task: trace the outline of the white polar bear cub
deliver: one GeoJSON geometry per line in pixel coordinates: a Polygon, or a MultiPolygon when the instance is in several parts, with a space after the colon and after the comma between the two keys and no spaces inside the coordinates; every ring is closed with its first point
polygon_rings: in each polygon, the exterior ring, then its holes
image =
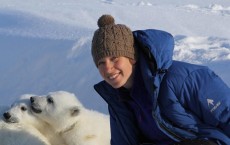
{"type": "MultiPolygon", "coordinates": [[[[17,124],[19,123],[12,124],[6,123],[4,120],[3,116],[1,116],[0,119],[0,145],[50,145],[50,143],[48,141],[42,134],[32,127],[28,127],[27,125],[17,124]]],[[[10,107],[4,107],[0,106],[0,113],[1,115],[10,107]]]]}
{"type": "Polygon", "coordinates": [[[67,145],[110,145],[110,139],[111,137],[109,121],[109,116],[92,110],[86,109],[79,101],[74,94],[68,92],[62,91],[58,91],[56,92],[50,92],[48,95],[44,96],[31,97],[31,101],[32,109],[36,116],[53,126],[57,132],[61,134],[67,145]]]}
{"type": "Polygon", "coordinates": [[[46,140],[52,145],[63,145],[65,144],[64,141],[59,134],[55,134],[54,129],[49,124],[35,116],[31,111],[31,107],[30,98],[32,96],[36,96],[33,94],[25,94],[21,96],[11,105],[10,109],[9,109],[3,113],[4,120],[9,124],[15,125],[13,124],[18,124],[27,128],[31,128],[36,131],[39,132],[40,136],[45,136],[42,138],[46,138],[46,140]]]}

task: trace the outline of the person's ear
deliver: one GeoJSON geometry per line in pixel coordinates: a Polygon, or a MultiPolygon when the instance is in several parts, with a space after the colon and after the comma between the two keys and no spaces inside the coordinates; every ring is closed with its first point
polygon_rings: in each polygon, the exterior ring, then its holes
{"type": "Polygon", "coordinates": [[[136,62],[136,60],[132,59],[130,59],[130,62],[133,66],[136,62]]]}

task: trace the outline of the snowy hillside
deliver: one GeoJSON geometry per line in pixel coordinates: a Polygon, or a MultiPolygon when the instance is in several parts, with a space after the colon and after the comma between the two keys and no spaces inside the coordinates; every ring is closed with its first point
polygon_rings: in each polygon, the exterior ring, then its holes
{"type": "Polygon", "coordinates": [[[94,32],[97,28],[97,19],[103,14],[110,14],[114,16],[117,23],[125,24],[133,30],[150,28],[164,30],[170,32],[175,38],[175,44],[174,59],[199,64],[207,65],[217,72],[225,81],[230,87],[230,31],[229,27],[230,21],[230,1],[222,0],[163,0],[159,1],[153,0],[71,0],[24,0],[23,2],[15,0],[0,0],[0,101],[0,105],[8,105],[17,97],[22,94],[28,93],[39,94],[45,94],[52,91],[63,90],[75,93],[86,107],[98,110],[103,112],[107,112],[107,108],[105,103],[93,89],[93,85],[102,79],[93,63],[90,50],[92,37],[94,32]]]}

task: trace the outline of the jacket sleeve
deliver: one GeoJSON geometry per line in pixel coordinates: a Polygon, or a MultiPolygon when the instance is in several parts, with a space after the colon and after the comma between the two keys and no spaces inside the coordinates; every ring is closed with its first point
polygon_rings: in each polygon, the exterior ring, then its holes
{"type": "Polygon", "coordinates": [[[203,119],[206,123],[211,125],[224,131],[224,132],[230,139],[230,88],[224,83],[222,79],[211,70],[210,69],[206,69],[198,72],[198,76],[201,75],[203,76],[201,83],[199,86],[197,86],[200,90],[201,91],[197,94],[200,94],[199,98],[200,106],[201,110],[203,110],[201,115],[203,116],[203,119]]]}
{"type": "Polygon", "coordinates": [[[230,89],[223,81],[220,77],[216,75],[213,71],[206,67],[199,67],[199,68],[184,75],[177,75],[176,73],[170,76],[165,80],[167,80],[161,87],[161,93],[159,97],[161,104],[163,113],[170,122],[179,127],[184,129],[193,131],[197,133],[198,137],[203,138],[213,138],[221,141],[228,142],[230,141],[230,89]]]}
{"type": "Polygon", "coordinates": [[[183,87],[184,88],[184,92],[183,96],[185,102],[182,104],[190,109],[203,123],[211,127],[215,128],[221,132],[222,132],[230,138],[230,89],[219,76],[214,73],[213,71],[206,67],[203,68],[192,72],[186,80],[183,87]],[[188,96],[190,97],[185,97],[188,96]]]}

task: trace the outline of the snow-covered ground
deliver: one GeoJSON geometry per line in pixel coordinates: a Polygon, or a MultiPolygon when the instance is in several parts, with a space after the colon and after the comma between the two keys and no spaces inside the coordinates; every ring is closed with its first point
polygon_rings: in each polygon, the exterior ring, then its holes
{"type": "Polygon", "coordinates": [[[230,1],[224,0],[157,0],[67,0],[26,0],[22,1],[14,0],[0,0],[0,105],[9,105],[14,99],[22,94],[28,93],[39,94],[45,94],[52,91],[63,90],[75,93],[85,106],[89,108],[98,110],[102,112],[107,112],[107,107],[105,103],[93,89],[93,85],[102,79],[93,63],[91,56],[91,40],[94,32],[97,28],[97,19],[103,14],[110,14],[114,16],[117,23],[125,24],[133,30],[150,28],[164,30],[170,32],[175,38],[175,44],[174,59],[198,64],[207,65],[223,78],[223,79],[230,87],[230,78],[229,74],[230,70],[230,1]]]}

